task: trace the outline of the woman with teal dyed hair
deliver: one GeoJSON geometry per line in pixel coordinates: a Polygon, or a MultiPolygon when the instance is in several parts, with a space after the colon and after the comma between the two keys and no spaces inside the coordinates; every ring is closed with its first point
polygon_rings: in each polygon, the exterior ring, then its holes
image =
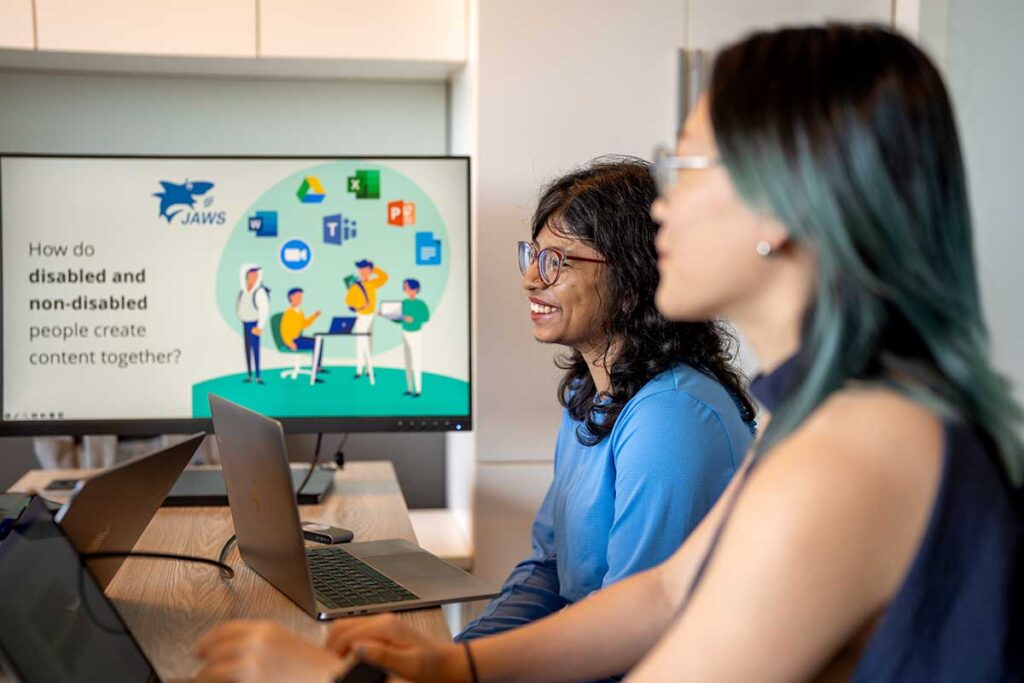
{"type": "Polygon", "coordinates": [[[631,669],[628,681],[718,680],[996,681],[1024,679],[1024,527],[1021,486],[1024,469],[1020,408],[988,360],[987,337],[979,301],[963,165],[949,97],[934,66],[915,45],[883,28],[836,26],[758,33],[721,52],[715,64],[708,92],[687,121],[674,153],[659,157],[659,310],[671,320],[730,318],[746,333],[767,372],[751,388],[773,417],[742,469],[710,514],[669,560],[528,627],[461,645],[429,643],[390,616],[336,622],[327,644],[339,655],[351,653],[415,681],[583,681],[631,669]]]}

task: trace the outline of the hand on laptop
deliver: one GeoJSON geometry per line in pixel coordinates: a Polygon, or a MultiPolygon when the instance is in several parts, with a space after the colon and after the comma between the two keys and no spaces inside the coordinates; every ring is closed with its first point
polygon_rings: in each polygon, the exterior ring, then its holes
{"type": "Polygon", "coordinates": [[[423,681],[453,683],[470,683],[471,677],[469,666],[463,647],[449,642],[443,642],[427,638],[410,627],[393,614],[338,620],[331,624],[325,647],[337,656],[342,657],[353,655],[359,660],[394,673],[409,681],[423,681]]]}
{"type": "Polygon", "coordinates": [[[195,656],[203,661],[203,667],[196,679],[197,683],[245,682],[250,683],[277,683],[281,681],[290,681],[314,683],[331,683],[351,666],[342,657],[309,642],[280,625],[270,621],[231,621],[211,629],[198,640],[194,647],[195,656]]]}

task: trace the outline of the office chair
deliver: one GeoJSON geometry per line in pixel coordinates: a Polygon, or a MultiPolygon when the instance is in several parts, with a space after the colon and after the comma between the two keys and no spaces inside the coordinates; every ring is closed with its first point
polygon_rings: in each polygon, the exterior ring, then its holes
{"type": "MultiPolygon", "coordinates": [[[[283,317],[283,312],[274,314],[270,320],[270,324],[276,348],[280,353],[295,355],[294,367],[289,370],[285,370],[281,372],[281,378],[297,379],[300,375],[310,376],[312,372],[312,366],[303,369],[300,355],[306,352],[300,349],[292,350],[285,344],[281,335],[281,321],[283,317]]],[[[311,354],[311,364],[312,362],[312,351],[311,354]]]]}

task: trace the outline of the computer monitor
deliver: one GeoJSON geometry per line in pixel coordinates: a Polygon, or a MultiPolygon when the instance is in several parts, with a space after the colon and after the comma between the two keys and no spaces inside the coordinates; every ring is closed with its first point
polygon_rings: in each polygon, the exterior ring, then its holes
{"type": "Polygon", "coordinates": [[[143,434],[209,429],[209,392],[281,420],[288,431],[468,430],[471,426],[469,160],[464,157],[373,157],[355,158],[64,156],[0,154],[0,267],[2,347],[0,354],[0,434],[96,433],[143,434]],[[353,318],[352,324],[331,328],[337,318],[353,318]]]}

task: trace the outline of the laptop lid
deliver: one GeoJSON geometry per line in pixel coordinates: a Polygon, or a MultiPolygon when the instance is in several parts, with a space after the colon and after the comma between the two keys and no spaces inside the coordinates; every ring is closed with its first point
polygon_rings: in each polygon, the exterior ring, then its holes
{"type": "Polygon", "coordinates": [[[73,544],[54,521],[40,499],[36,497],[15,524],[10,534],[0,545],[0,654],[9,673],[26,683],[77,682],[145,683],[159,680],[151,664],[91,575],[83,566],[73,544]]]}
{"type": "Polygon", "coordinates": [[[403,302],[399,300],[387,300],[381,302],[380,305],[379,312],[382,317],[394,320],[401,320],[403,316],[402,313],[402,306],[403,302]]]}
{"type": "Polygon", "coordinates": [[[296,503],[292,486],[283,431],[279,422],[211,394],[209,400],[239,552],[246,564],[307,612],[315,615],[315,603],[296,503]]]}
{"type": "Polygon", "coordinates": [[[352,317],[334,317],[332,320],[331,327],[329,331],[330,334],[348,334],[353,329],[356,318],[352,317]]]}
{"type": "MultiPolygon", "coordinates": [[[[178,444],[106,469],[79,483],[70,499],[56,515],[56,519],[80,553],[106,551],[131,551],[205,437],[205,433],[197,433],[178,444]]],[[[88,560],[89,568],[101,589],[109,585],[125,558],[88,560]]]]}

